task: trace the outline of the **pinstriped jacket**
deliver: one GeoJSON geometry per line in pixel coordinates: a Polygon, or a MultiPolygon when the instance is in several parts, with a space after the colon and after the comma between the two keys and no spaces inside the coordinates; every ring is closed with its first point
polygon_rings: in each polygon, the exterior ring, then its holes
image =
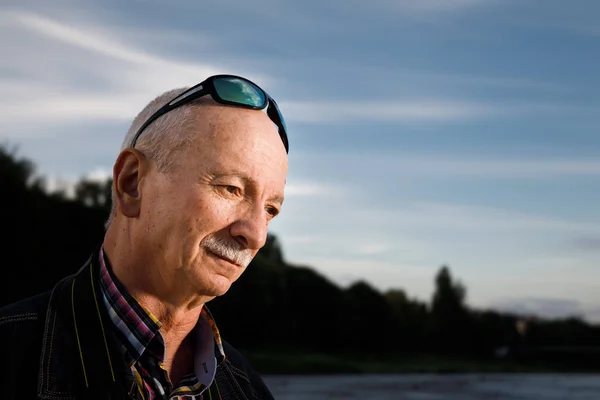
{"type": "MultiPolygon", "coordinates": [[[[3,365],[0,377],[0,399],[5,400],[25,400],[36,399],[59,400],[99,400],[136,399],[137,391],[131,371],[122,357],[112,330],[102,330],[111,324],[106,308],[98,304],[93,294],[98,292],[98,276],[94,275],[90,266],[91,257],[78,272],[61,280],[51,291],[0,308],[0,361],[3,365]]],[[[224,353],[228,356],[218,366],[215,378],[221,399],[234,400],[273,400],[272,396],[262,380],[240,353],[223,340],[224,353]]]]}

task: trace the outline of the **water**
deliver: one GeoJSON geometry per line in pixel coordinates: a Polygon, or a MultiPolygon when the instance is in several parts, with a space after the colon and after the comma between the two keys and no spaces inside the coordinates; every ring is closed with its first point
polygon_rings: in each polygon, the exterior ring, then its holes
{"type": "Polygon", "coordinates": [[[563,400],[600,400],[600,375],[550,374],[462,374],[455,375],[407,374],[405,375],[352,375],[330,376],[268,376],[264,377],[276,400],[319,400],[326,399],[349,400],[358,399],[381,400],[396,399],[419,400],[563,400]]]}

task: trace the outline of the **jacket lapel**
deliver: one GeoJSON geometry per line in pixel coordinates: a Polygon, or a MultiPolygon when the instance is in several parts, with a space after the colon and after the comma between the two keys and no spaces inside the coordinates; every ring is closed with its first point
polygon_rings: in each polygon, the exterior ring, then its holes
{"type": "Polygon", "coordinates": [[[134,382],[130,372],[122,357],[113,333],[113,327],[102,301],[98,280],[99,265],[97,261],[97,253],[96,252],[76,274],[64,279],[55,286],[48,305],[38,381],[38,393],[40,397],[50,399],[82,398],[91,399],[113,399],[126,398],[128,393],[134,388],[134,382]]]}

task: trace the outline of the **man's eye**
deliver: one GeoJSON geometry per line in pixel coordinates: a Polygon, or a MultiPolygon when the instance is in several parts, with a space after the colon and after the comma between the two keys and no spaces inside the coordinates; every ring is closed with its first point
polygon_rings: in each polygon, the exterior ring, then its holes
{"type": "Polygon", "coordinates": [[[219,185],[218,188],[223,195],[231,196],[229,195],[238,196],[242,193],[239,187],[232,185],[219,185]]]}
{"type": "Polygon", "coordinates": [[[273,207],[267,207],[266,210],[268,214],[272,217],[274,217],[278,215],[279,214],[279,210],[277,208],[273,207]]]}
{"type": "Polygon", "coordinates": [[[239,189],[237,187],[229,185],[225,185],[225,190],[230,193],[233,194],[237,194],[239,189]]]}

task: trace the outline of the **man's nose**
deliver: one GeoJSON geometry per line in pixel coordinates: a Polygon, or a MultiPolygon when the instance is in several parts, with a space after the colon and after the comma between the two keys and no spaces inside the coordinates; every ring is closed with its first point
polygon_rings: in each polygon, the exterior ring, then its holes
{"type": "Polygon", "coordinates": [[[268,232],[268,221],[266,211],[261,207],[255,207],[249,209],[233,222],[230,227],[230,233],[234,239],[240,243],[245,249],[258,250],[265,245],[268,232]]]}

